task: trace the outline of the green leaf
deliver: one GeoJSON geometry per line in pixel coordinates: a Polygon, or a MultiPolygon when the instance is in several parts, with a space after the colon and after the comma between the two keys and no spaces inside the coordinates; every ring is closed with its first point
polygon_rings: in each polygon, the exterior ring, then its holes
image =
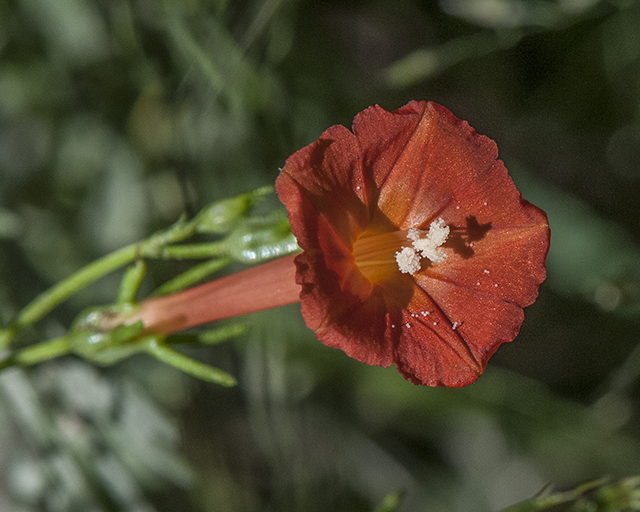
{"type": "Polygon", "coordinates": [[[238,323],[234,323],[229,325],[206,331],[198,335],[198,341],[203,344],[212,345],[221,343],[245,333],[249,330],[249,325],[238,323]]]}
{"type": "Polygon", "coordinates": [[[237,383],[236,379],[224,371],[193,359],[173,349],[166,344],[155,337],[150,337],[146,343],[146,351],[155,358],[184,372],[198,379],[228,387],[235,386],[237,383]]]}
{"type": "Polygon", "coordinates": [[[214,259],[195,266],[171,280],[163,284],[154,294],[155,296],[162,295],[166,295],[183,290],[201,281],[207,277],[228,265],[232,261],[228,258],[222,258],[220,259],[214,259]]]}
{"type": "Polygon", "coordinates": [[[146,263],[142,260],[138,260],[126,270],[120,284],[116,300],[117,304],[131,303],[135,301],[135,298],[141,283],[146,273],[146,263]]]}
{"type": "Polygon", "coordinates": [[[388,494],[383,500],[379,506],[373,512],[392,512],[396,510],[399,505],[400,505],[406,494],[405,490],[398,490],[388,494]]]}

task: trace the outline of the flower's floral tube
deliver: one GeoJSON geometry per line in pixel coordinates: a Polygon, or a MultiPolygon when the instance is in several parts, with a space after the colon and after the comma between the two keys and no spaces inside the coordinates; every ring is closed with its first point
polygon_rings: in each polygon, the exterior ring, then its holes
{"type": "Polygon", "coordinates": [[[279,259],[170,295],[143,301],[135,315],[128,319],[128,323],[143,321],[145,331],[163,334],[167,334],[211,322],[299,302],[300,286],[295,283],[295,266],[293,262],[294,255],[279,259]]]}
{"type": "Polygon", "coordinates": [[[476,381],[499,344],[515,339],[523,320],[523,308],[534,301],[546,273],[545,263],[550,237],[546,214],[521,198],[498,155],[496,144],[435,103],[414,101],[391,113],[375,105],[355,116],[352,131],[342,126],[331,127],[315,142],[288,158],[276,184],[276,191],[287,208],[291,226],[303,253],[295,257],[297,283],[301,286],[301,310],[305,322],[321,342],[367,364],[385,366],[394,363],[405,378],[420,385],[463,386],[476,381]]]}

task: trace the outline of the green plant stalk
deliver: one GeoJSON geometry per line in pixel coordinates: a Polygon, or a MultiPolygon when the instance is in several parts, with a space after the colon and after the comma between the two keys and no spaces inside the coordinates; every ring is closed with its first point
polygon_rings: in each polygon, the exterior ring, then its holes
{"type": "Polygon", "coordinates": [[[1,361],[0,362],[0,370],[14,366],[30,366],[41,362],[68,354],[72,352],[72,348],[70,340],[68,336],[64,336],[55,338],[25,348],[1,361]]]}
{"type": "MultiPolygon", "coordinates": [[[[189,222],[182,218],[167,229],[139,242],[122,248],[87,265],[38,296],[19,312],[14,322],[0,331],[0,350],[6,348],[20,329],[36,322],[78,291],[119,268],[127,267],[121,280],[114,305],[85,311],[65,336],[41,342],[19,350],[10,350],[0,362],[0,370],[13,366],[28,366],[71,353],[75,353],[95,363],[109,365],[140,350],[195,377],[225,386],[235,386],[236,380],[227,373],[181,354],[165,342],[163,333],[139,337],[142,318],[138,319],[139,330],[127,307],[140,308],[135,303],[137,292],[146,272],[145,258],[166,259],[188,259],[214,258],[199,264],[160,287],[156,294],[172,294],[178,302],[204,291],[215,291],[223,284],[222,294],[247,279],[252,282],[261,276],[260,284],[266,279],[267,303],[260,303],[259,308],[251,301],[240,301],[239,314],[298,300],[297,286],[280,286],[283,271],[286,282],[294,283],[289,274],[293,266],[291,257],[267,263],[259,269],[242,271],[240,276],[229,277],[214,284],[202,285],[187,293],[185,289],[204,279],[236,259],[243,260],[248,250],[252,255],[251,264],[291,250],[290,232],[279,225],[287,219],[278,219],[277,227],[272,219],[248,220],[243,224],[237,222],[260,197],[271,191],[272,187],[266,187],[253,193],[215,203],[204,209],[189,222]],[[228,234],[225,239],[215,242],[174,245],[198,233],[220,235],[228,234]],[[245,304],[252,304],[248,311],[245,304]]],[[[246,327],[235,325],[204,334],[199,342],[213,344],[243,332],[246,327]]],[[[157,298],[140,303],[157,305],[157,298]]],[[[190,303],[183,305],[190,309],[190,303]]]]}
{"type": "Polygon", "coordinates": [[[162,257],[166,259],[205,259],[217,256],[221,256],[228,253],[228,249],[226,241],[215,242],[198,244],[186,244],[182,245],[165,247],[162,251],[162,257]]]}
{"type": "Polygon", "coordinates": [[[100,278],[134,260],[138,253],[140,244],[132,244],[103,257],[91,263],[72,275],[57,284],[37,297],[22,310],[11,328],[17,329],[34,323],[79,290],[94,282],[100,278]]]}
{"type": "MultiPolygon", "coordinates": [[[[28,366],[73,353],[72,333],[61,337],[41,342],[25,348],[12,354],[0,361],[0,370],[14,366],[28,366]]],[[[223,267],[231,261],[228,257],[203,263],[178,276],[158,289],[156,294],[169,293],[181,290],[191,285],[223,267]]],[[[132,302],[144,273],[145,267],[143,260],[137,260],[135,264],[128,269],[123,278],[118,295],[118,303],[132,302]]],[[[84,273],[91,271],[97,274],[96,279],[104,274],[105,270],[110,271],[120,266],[115,263],[127,264],[126,257],[136,258],[136,250],[131,255],[128,251],[132,248],[128,247],[109,255],[105,259],[116,256],[121,252],[125,253],[125,257],[120,256],[97,269],[92,264],[66,280],[72,282],[66,286],[73,291],[73,284],[83,286],[93,281],[89,279],[77,280],[78,273],[82,277],[84,273]],[[75,284],[72,278],[76,278],[75,284]]],[[[124,352],[133,352],[144,350],[143,348],[127,347],[124,352]]],[[[221,337],[225,339],[238,334],[232,329],[228,335],[222,333],[221,337]]],[[[17,322],[12,326],[16,331],[19,326],[17,322]]],[[[54,299],[62,296],[59,291],[53,298],[54,299]]],[[[241,329],[246,329],[243,325],[241,329]]]]}
{"type": "Polygon", "coordinates": [[[76,292],[115,270],[131,262],[140,257],[162,257],[162,248],[168,244],[178,242],[195,234],[197,227],[197,221],[186,222],[181,220],[165,231],[156,234],[141,242],[132,244],[96,260],[60,282],[41,294],[23,308],[19,313],[15,321],[0,332],[0,350],[7,346],[19,329],[35,323],[76,292]]]}

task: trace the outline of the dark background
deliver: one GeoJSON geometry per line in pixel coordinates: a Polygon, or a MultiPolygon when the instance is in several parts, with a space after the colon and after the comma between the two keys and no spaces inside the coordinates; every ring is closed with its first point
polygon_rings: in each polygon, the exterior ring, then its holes
{"type": "MultiPolygon", "coordinates": [[[[182,212],[194,213],[208,203],[272,183],[288,155],[317,138],[330,124],[349,124],[356,113],[376,102],[390,111],[413,99],[435,100],[499,143],[500,153],[525,198],[547,211],[553,233],[547,277],[516,341],[500,348],[479,382],[465,389],[425,389],[408,384],[395,370],[367,367],[317,343],[293,306],[248,317],[249,333],[223,346],[192,349],[189,354],[229,371],[239,379],[237,388],[227,389],[197,381],[142,355],[104,369],[71,357],[0,375],[0,509],[8,511],[124,510],[129,511],[372,511],[390,491],[407,490],[401,511],[494,511],[532,495],[549,483],[562,489],[604,475],[619,477],[640,473],[638,317],[640,313],[640,6],[636,1],[560,0],[322,1],[258,0],[0,0],[0,319],[6,322],[33,297],[90,261],[173,223],[182,212]]],[[[118,275],[99,281],[26,332],[25,344],[62,334],[82,307],[113,301],[118,275]]],[[[153,264],[143,290],[184,268],[184,263],[153,264]]]]}

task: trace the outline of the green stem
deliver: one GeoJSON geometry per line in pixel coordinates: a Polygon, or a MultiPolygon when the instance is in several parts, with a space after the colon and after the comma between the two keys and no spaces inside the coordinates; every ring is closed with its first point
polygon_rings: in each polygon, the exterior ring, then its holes
{"type": "Polygon", "coordinates": [[[83,268],[74,274],[63,280],[36,298],[22,310],[13,325],[14,329],[35,323],[45,315],[76,292],[109,273],[134,260],[138,252],[139,244],[132,244],[99,259],[83,268]]]}
{"type": "Polygon", "coordinates": [[[68,335],[56,338],[42,342],[26,348],[8,357],[0,362],[0,369],[16,366],[30,366],[54,358],[69,354],[72,350],[68,335]]]}
{"type": "Polygon", "coordinates": [[[169,246],[164,248],[162,252],[163,258],[172,259],[193,259],[210,258],[216,256],[221,256],[228,253],[228,249],[226,241],[221,241],[219,242],[197,244],[187,244],[176,246],[169,246]]]}
{"type": "Polygon", "coordinates": [[[162,248],[168,244],[178,242],[195,234],[197,226],[195,221],[187,222],[182,219],[165,231],[155,234],[148,239],[139,243],[132,244],[103,257],[87,265],[74,274],[58,283],[37,297],[21,310],[16,319],[9,327],[0,331],[0,349],[5,348],[10,342],[19,329],[35,323],[76,292],[115,270],[133,261],[139,257],[149,257],[153,258],[162,257],[162,248]]]}

